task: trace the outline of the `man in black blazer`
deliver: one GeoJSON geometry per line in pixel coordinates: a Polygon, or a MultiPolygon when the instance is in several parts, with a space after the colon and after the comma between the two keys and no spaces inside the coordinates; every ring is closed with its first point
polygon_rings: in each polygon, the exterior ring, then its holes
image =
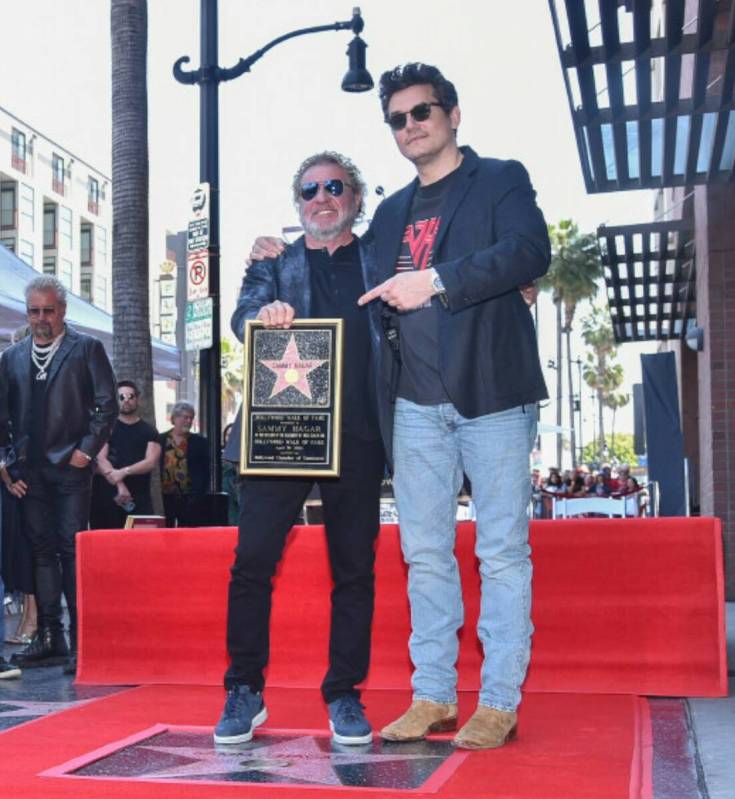
{"type": "Polygon", "coordinates": [[[404,715],[381,731],[383,738],[396,741],[419,740],[432,731],[454,729],[457,721],[456,687],[457,633],[463,622],[462,592],[454,553],[456,498],[465,471],[471,482],[477,514],[477,551],[482,579],[482,599],[478,631],[485,652],[477,711],[454,738],[458,747],[497,748],[515,735],[518,703],[530,653],[531,566],[526,509],[530,498],[529,455],[536,432],[536,403],[547,396],[531,314],[519,289],[545,274],[551,257],[547,229],[525,169],[519,162],[481,158],[469,147],[458,147],[456,136],[461,117],[455,88],[435,67],[410,63],[381,76],[381,106],[399,149],[416,167],[417,179],[378,206],[369,234],[375,240],[379,284],[360,298],[361,304],[376,300],[384,305],[384,402],[394,406],[393,457],[402,546],[409,569],[409,593],[412,615],[413,704],[404,715]]]}
{"type": "MultiPolygon", "coordinates": [[[[365,745],[372,741],[372,730],[360,700],[359,685],[368,673],[373,610],[375,542],[379,529],[379,500],[385,462],[375,395],[380,353],[380,315],[378,307],[358,308],[357,298],[376,281],[373,251],[354,236],[352,229],[362,210],[365,187],[356,165],[339,153],[326,151],[307,158],[297,171],[291,188],[305,234],[276,257],[254,263],[246,272],[231,327],[242,342],[246,319],[258,319],[268,328],[288,328],[294,318],[342,318],[344,325],[340,477],[319,479],[332,579],[329,664],[321,689],[328,711],[332,739],[336,744],[365,745]]],[[[217,744],[246,743],[268,715],[263,698],[264,672],[268,662],[272,580],[288,535],[315,481],[307,477],[244,477],[240,483],[240,511],[238,544],[229,587],[227,641],[231,663],[225,676],[226,703],[213,735],[217,744]]],[[[240,415],[224,453],[229,460],[240,460],[240,415]]]]}
{"type": "Polygon", "coordinates": [[[0,446],[6,454],[1,476],[11,494],[23,499],[26,529],[32,548],[38,608],[38,629],[34,640],[11,660],[21,666],[50,666],[68,660],[68,672],[76,671],[76,607],[75,534],[87,528],[92,478],[91,462],[108,438],[117,412],[114,373],[101,342],[65,324],[66,289],[55,277],[43,276],[30,281],[25,290],[30,335],[5,351],[0,359],[0,446]],[[69,611],[71,655],[63,634],[61,615],[62,589],[69,611]]]}

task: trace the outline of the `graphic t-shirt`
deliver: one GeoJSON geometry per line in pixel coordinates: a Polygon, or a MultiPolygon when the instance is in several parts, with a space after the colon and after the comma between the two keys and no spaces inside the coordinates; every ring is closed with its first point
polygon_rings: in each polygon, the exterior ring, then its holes
{"type": "MultiPolygon", "coordinates": [[[[412,311],[400,313],[400,351],[402,364],[398,389],[398,396],[421,405],[433,405],[450,401],[442,382],[439,370],[438,325],[438,315],[444,312],[437,297],[432,297],[425,305],[412,311]]],[[[441,210],[447,195],[455,182],[457,174],[456,170],[437,182],[418,188],[415,193],[396,268],[396,273],[429,269],[433,266],[434,247],[441,224],[441,210]]]]}

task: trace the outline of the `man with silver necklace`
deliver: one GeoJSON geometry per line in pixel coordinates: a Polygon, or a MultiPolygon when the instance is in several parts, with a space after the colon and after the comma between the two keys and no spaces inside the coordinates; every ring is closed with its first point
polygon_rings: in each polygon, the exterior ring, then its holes
{"type": "Polygon", "coordinates": [[[114,373],[101,342],[65,324],[66,288],[53,276],[40,276],[26,285],[25,296],[31,335],[3,352],[0,365],[0,475],[11,494],[23,500],[27,534],[31,543],[38,602],[38,632],[29,645],[10,660],[21,667],[47,666],[66,663],[68,673],[76,670],[76,613],[75,534],[88,526],[92,461],[107,440],[117,413],[114,373]],[[61,601],[62,590],[69,610],[70,649],[63,635],[61,601]]]}

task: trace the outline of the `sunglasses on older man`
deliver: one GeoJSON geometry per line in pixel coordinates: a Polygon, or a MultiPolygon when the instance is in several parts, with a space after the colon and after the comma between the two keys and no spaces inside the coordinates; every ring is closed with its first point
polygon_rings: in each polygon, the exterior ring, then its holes
{"type": "Polygon", "coordinates": [[[310,181],[303,184],[300,188],[300,195],[303,200],[307,202],[315,198],[321,184],[325,191],[334,197],[342,196],[345,186],[352,188],[351,184],[346,183],[339,179],[329,179],[323,182],[315,181],[310,181]]]}
{"type": "Polygon", "coordinates": [[[393,131],[399,131],[405,129],[408,119],[409,114],[415,122],[425,122],[430,116],[432,106],[442,107],[442,104],[438,102],[423,102],[416,105],[407,112],[394,112],[389,115],[386,121],[393,131]]]}

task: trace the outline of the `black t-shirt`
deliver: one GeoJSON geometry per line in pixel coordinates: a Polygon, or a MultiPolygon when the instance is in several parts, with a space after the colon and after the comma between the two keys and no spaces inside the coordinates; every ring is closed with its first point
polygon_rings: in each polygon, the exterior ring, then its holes
{"type": "MultiPolygon", "coordinates": [[[[132,424],[127,424],[118,420],[114,426],[109,441],[108,461],[117,469],[137,463],[145,458],[148,442],[158,442],[158,431],[142,419],[132,424]]],[[[142,475],[132,475],[124,478],[124,483],[133,496],[150,490],[150,473],[142,475]]]]}
{"type": "Polygon", "coordinates": [[[31,359],[30,379],[31,383],[31,401],[30,426],[28,443],[27,458],[30,465],[41,466],[47,463],[45,444],[46,424],[46,391],[47,379],[41,380],[36,380],[39,370],[31,359]]]}
{"type": "MultiPolygon", "coordinates": [[[[421,405],[434,405],[450,401],[442,382],[438,362],[438,315],[445,312],[436,296],[432,298],[422,307],[399,315],[401,370],[398,388],[398,396],[421,405]]],[[[415,193],[396,268],[396,273],[429,269],[433,266],[434,245],[441,225],[441,209],[457,175],[456,170],[437,182],[418,188],[415,193]]]]}
{"type": "Polygon", "coordinates": [[[311,312],[314,318],[340,318],[344,320],[344,342],[342,396],[342,432],[366,441],[379,438],[373,364],[371,352],[368,308],[357,306],[357,299],[366,291],[363,277],[357,238],[350,243],[337,249],[330,255],[326,248],[306,250],[310,270],[311,312]]]}

